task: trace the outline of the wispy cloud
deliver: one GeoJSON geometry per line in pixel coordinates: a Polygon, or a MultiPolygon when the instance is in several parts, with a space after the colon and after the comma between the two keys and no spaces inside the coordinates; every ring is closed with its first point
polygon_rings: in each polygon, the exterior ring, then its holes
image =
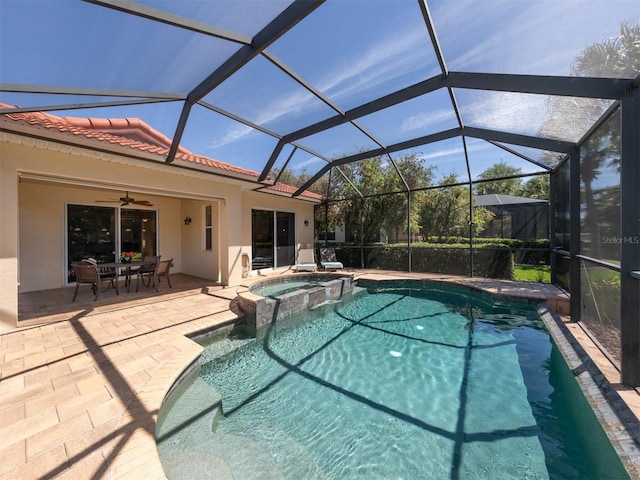
{"type": "MultiPolygon", "coordinates": [[[[346,60],[333,71],[327,72],[317,86],[319,90],[324,92],[336,101],[347,97],[365,85],[367,89],[373,89],[378,85],[415,68],[416,63],[424,56],[423,49],[416,48],[416,42],[424,42],[425,31],[405,31],[403,35],[394,35],[388,38],[381,37],[378,43],[369,45],[366,53],[359,52],[358,57],[346,60]]],[[[288,92],[273,98],[268,104],[264,106],[254,122],[261,125],[268,125],[318,106],[318,100],[305,89],[298,92],[288,92]]],[[[251,132],[250,128],[242,126],[231,128],[214,143],[217,147],[244,140],[251,132]]],[[[414,122],[428,120],[415,118],[414,122]]]]}
{"type": "Polygon", "coordinates": [[[425,131],[428,127],[443,123],[448,120],[455,120],[455,114],[453,109],[441,109],[439,110],[423,112],[410,116],[404,119],[400,125],[399,129],[401,133],[411,133],[417,131],[425,131]]]}
{"type": "MultiPolygon", "coordinates": [[[[259,113],[253,122],[259,125],[267,126],[271,123],[275,122],[284,117],[300,112],[313,101],[312,95],[305,91],[277,97],[270,101],[259,113]]],[[[211,144],[211,148],[216,148],[228,145],[237,142],[245,140],[250,135],[256,132],[253,128],[238,123],[227,128],[220,137],[214,140],[211,144]]]]}
{"type": "MultiPolygon", "coordinates": [[[[435,150],[426,154],[422,154],[418,155],[418,158],[423,161],[436,159],[438,158],[449,157],[453,160],[459,161],[461,155],[464,155],[464,150],[461,144],[459,147],[455,147],[446,149],[435,150]]],[[[461,158],[464,160],[464,157],[461,158]]]]}
{"type": "Polygon", "coordinates": [[[308,171],[310,166],[318,165],[322,167],[326,165],[326,162],[314,156],[309,156],[304,160],[292,166],[294,170],[299,172],[302,171],[308,171]]]}
{"type": "Polygon", "coordinates": [[[436,3],[432,10],[432,14],[448,68],[453,71],[463,71],[568,75],[573,58],[587,46],[617,33],[621,21],[625,18],[633,18],[638,21],[638,10],[636,2],[625,0],[612,0],[608,2],[586,2],[582,0],[537,0],[533,2],[515,2],[511,0],[498,0],[490,2],[466,1],[436,3]]]}
{"type": "Polygon", "coordinates": [[[416,69],[416,64],[425,63],[425,50],[431,52],[431,47],[424,28],[416,29],[399,32],[395,31],[387,36],[381,36],[377,42],[368,44],[366,51],[357,51],[357,56],[345,59],[341,68],[327,73],[324,78],[319,84],[320,89],[326,92],[333,98],[338,100],[350,96],[353,92],[364,88],[371,90],[395,77],[399,76],[416,69]]]}
{"type": "MultiPolygon", "coordinates": [[[[571,59],[586,46],[605,37],[605,31],[614,34],[622,13],[615,11],[627,9],[632,2],[615,2],[610,14],[600,3],[601,15],[575,15],[582,8],[578,0],[538,0],[534,2],[505,1],[491,2],[463,1],[435,3],[431,10],[435,26],[443,48],[449,70],[491,72],[554,74],[568,75],[571,59]],[[606,21],[606,26],[597,25],[596,20],[606,21]],[[586,26],[582,20],[591,22],[586,26]]],[[[423,23],[415,22],[409,29],[389,28],[371,41],[362,42],[358,49],[349,50],[346,44],[340,63],[327,67],[315,86],[339,104],[350,104],[371,94],[371,98],[378,97],[385,84],[392,85],[392,80],[419,70],[425,77],[439,73],[423,23]]],[[[475,96],[465,95],[467,101],[462,111],[465,124],[526,133],[535,133],[543,121],[547,108],[542,96],[496,93],[475,96]]],[[[283,91],[268,102],[261,102],[261,111],[253,121],[262,125],[294,125],[296,118],[310,118],[309,112],[317,111],[321,102],[304,90],[283,91]]],[[[445,108],[431,113],[413,114],[397,122],[393,127],[405,133],[423,130],[454,117],[453,113],[445,108]]],[[[246,140],[253,130],[238,125],[226,131],[215,142],[216,147],[246,140]]],[[[358,31],[353,31],[353,39],[357,43],[358,31]]]]}
{"type": "Polygon", "coordinates": [[[215,149],[223,147],[238,141],[244,139],[249,135],[256,132],[253,128],[238,123],[224,131],[221,136],[211,141],[209,145],[209,149],[215,149]]]}

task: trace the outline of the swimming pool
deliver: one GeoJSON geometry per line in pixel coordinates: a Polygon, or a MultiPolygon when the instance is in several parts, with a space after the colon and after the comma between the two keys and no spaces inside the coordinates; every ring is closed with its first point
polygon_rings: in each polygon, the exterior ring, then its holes
{"type": "Polygon", "coordinates": [[[199,367],[171,396],[159,415],[157,439],[160,456],[169,478],[196,478],[202,472],[221,478],[278,478],[304,479],[471,478],[628,478],[625,470],[532,305],[506,301],[458,287],[407,283],[370,284],[348,301],[305,312],[260,330],[257,339],[219,335],[209,339],[199,367]]]}

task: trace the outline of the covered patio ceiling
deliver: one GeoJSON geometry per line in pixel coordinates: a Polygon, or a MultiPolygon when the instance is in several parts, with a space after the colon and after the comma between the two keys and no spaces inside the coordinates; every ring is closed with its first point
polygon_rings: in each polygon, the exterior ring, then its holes
{"type": "Polygon", "coordinates": [[[268,0],[146,0],[140,3],[126,0],[3,0],[0,5],[0,102],[17,107],[0,109],[0,113],[50,111],[62,116],[119,118],[138,117],[173,140],[165,162],[172,163],[180,144],[193,152],[258,172],[257,186],[274,183],[284,171],[288,180],[301,179],[293,196],[297,196],[341,165],[379,156],[390,162],[408,153],[443,174],[455,172],[463,182],[473,183],[484,170],[501,161],[520,169],[523,174],[549,173],[638,82],[638,65],[604,64],[585,77],[579,65],[589,47],[619,37],[622,26],[640,24],[637,0],[561,1],[543,0],[532,2],[459,0],[455,2],[418,0],[268,0]]]}

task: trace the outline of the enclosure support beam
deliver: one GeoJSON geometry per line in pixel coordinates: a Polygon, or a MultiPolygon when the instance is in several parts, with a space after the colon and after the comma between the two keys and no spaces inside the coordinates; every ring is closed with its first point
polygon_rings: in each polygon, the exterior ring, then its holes
{"type": "Polygon", "coordinates": [[[408,236],[407,234],[408,258],[408,272],[411,273],[412,269],[412,245],[411,214],[411,192],[409,189],[407,192],[407,228],[408,236]]]}
{"type": "Polygon", "coordinates": [[[360,221],[360,240],[361,262],[361,268],[364,269],[365,267],[365,263],[364,258],[365,260],[364,247],[364,218],[365,198],[361,198],[360,221]]]}
{"type": "Polygon", "coordinates": [[[549,214],[548,216],[549,220],[550,257],[551,279],[551,283],[557,285],[558,281],[557,272],[557,256],[558,254],[556,250],[557,246],[556,239],[556,218],[557,208],[556,204],[557,200],[557,190],[558,174],[556,170],[549,175],[549,182],[550,186],[549,193],[549,206],[548,204],[549,214]]]}
{"type": "Polygon", "coordinates": [[[192,106],[194,105],[264,50],[324,2],[324,0],[307,1],[303,0],[295,0],[253,38],[250,44],[245,44],[188,94],[180,116],[169,152],[165,162],[170,164],[174,160],[187,123],[192,106]]]}
{"type": "Polygon", "coordinates": [[[640,386],[640,280],[632,272],[640,270],[640,90],[637,85],[621,101],[621,196],[620,200],[621,216],[621,248],[620,293],[621,365],[622,383],[629,386],[640,386]]]}
{"type": "Polygon", "coordinates": [[[569,271],[570,299],[570,308],[571,320],[575,322],[580,321],[581,317],[581,260],[579,256],[581,252],[580,247],[580,152],[581,150],[577,149],[570,154],[569,162],[570,172],[570,263],[569,271]]]}

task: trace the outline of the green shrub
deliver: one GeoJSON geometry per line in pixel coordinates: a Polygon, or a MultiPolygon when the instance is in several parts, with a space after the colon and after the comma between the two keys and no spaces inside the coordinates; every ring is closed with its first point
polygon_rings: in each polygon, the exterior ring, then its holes
{"type": "MultiPolygon", "coordinates": [[[[470,251],[467,244],[431,244],[427,246],[417,246],[413,244],[412,249],[412,261],[411,270],[415,272],[450,274],[459,275],[470,275],[470,251]]],[[[508,249],[484,248],[474,248],[474,275],[486,277],[512,279],[514,274],[514,260],[512,252],[508,249]]],[[[408,263],[408,251],[406,245],[398,245],[378,247],[365,247],[364,268],[386,270],[407,271],[408,263]]],[[[345,266],[357,268],[361,267],[360,249],[356,247],[343,247],[336,247],[336,254],[338,258],[345,266]]]]}

